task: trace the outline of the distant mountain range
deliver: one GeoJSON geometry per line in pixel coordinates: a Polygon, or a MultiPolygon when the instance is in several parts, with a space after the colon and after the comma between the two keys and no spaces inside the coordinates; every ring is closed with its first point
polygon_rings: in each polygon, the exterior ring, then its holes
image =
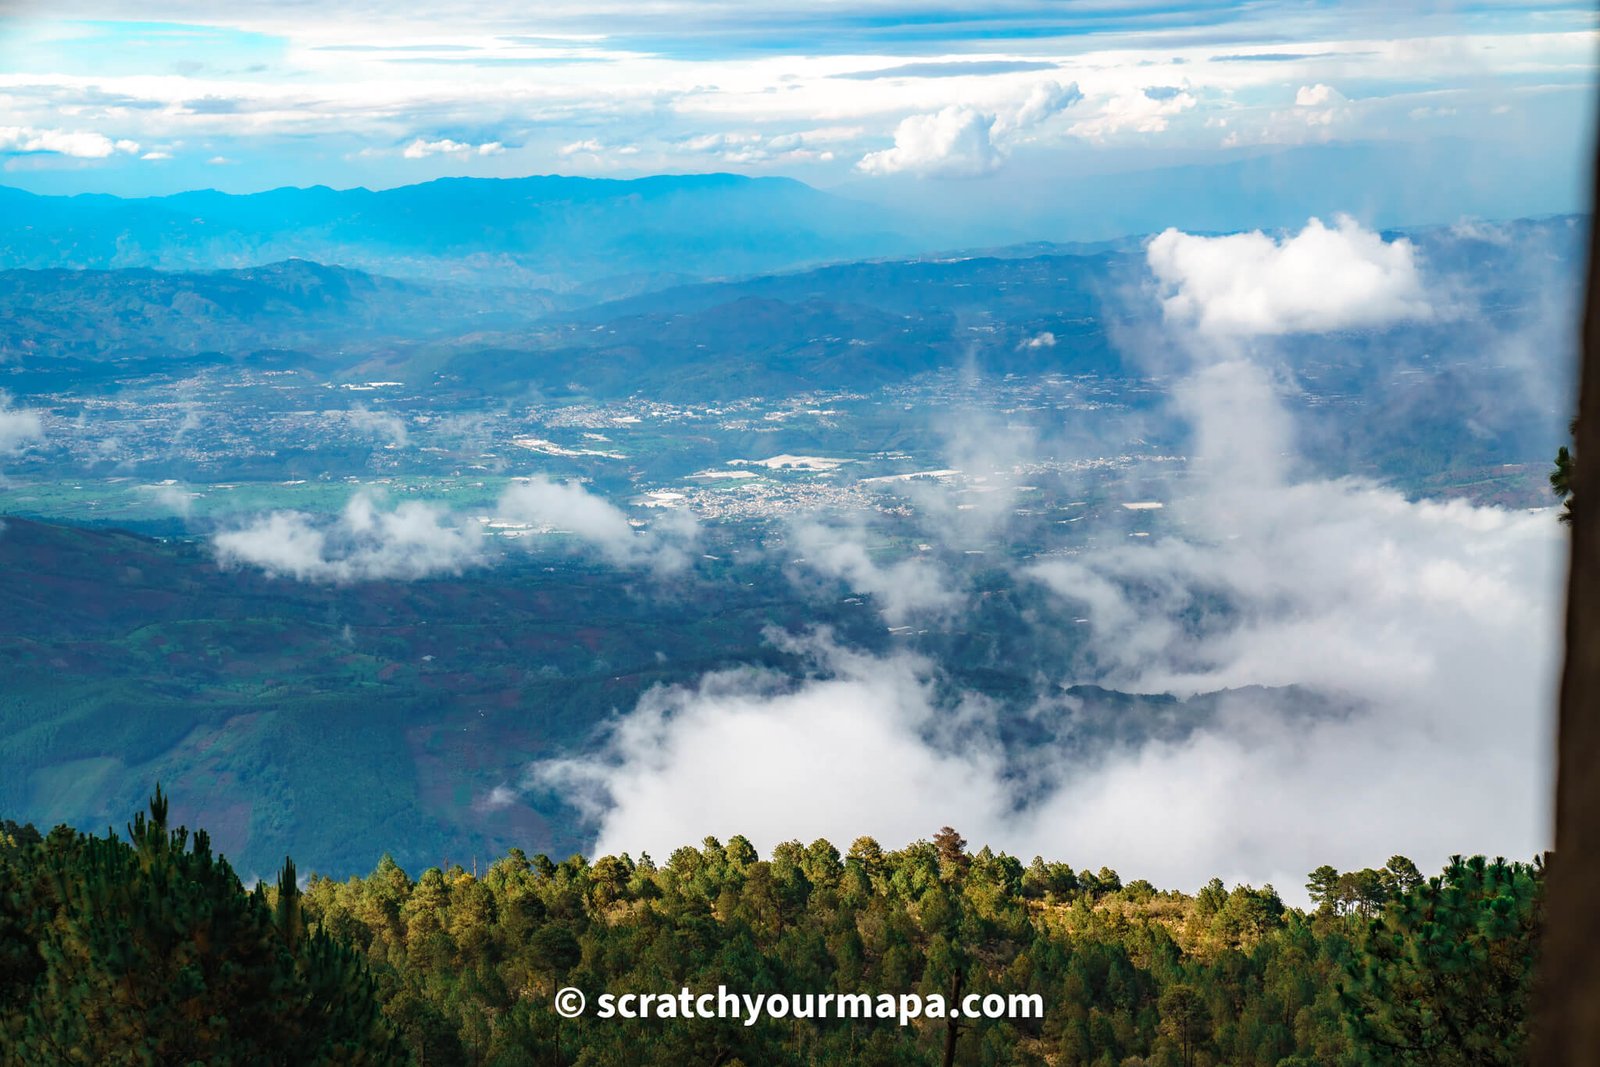
{"type": "Polygon", "coordinates": [[[863,262],[715,283],[692,283],[595,304],[593,295],[399,279],[299,259],[238,270],[0,270],[0,384],[15,392],[47,391],[94,380],[189,372],[203,366],[238,365],[305,369],[328,379],[375,378],[452,391],[506,395],[530,390],[617,397],[643,390],[666,399],[712,399],[803,390],[823,385],[866,389],[926,371],[971,364],[1004,373],[1058,369],[1106,371],[1117,364],[1101,320],[1104,294],[1139,265],[1136,256],[1103,251],[1095,254],[961,257],[863,262]]]}
{"type": "Polygon", "coordinates": [[[310,350],[320,370],[336,370],[344,346],[369,344],[375,339],[453,337],[517,328],[573,301],[544,290],[514,290],[454,282],[417,283],[299,259],[242,269],[202,271],[63,269],[0,271],[0,363],[11,363],[13,374],[123,374],[239,360],[260,350],[310,350]]]}
{"type": "Polygon", "coordinates": [[[541,176],[512,179],[451,178],[386,190],[290,188],[240,196],[205,190],[160,197],[126,199],[108,195],[42,196],[0,186],[0,268],[154,268],[174,270],[241,268],[297,257],[398,276],[568,290],[608,280],[623,289],[640,287],[638,277],[694,278],[750,274],[820,262],[905,253],[915,249],[880,207],[833,196],[791,179],[708,174],[620,180],[541,176]]]}
{"type": "MultiPolygon", "coordinates": [[[[924,371],[968,367],[992,373],[1117,372],[1122,358],[1110,340],[1122,317],[1137,315],[1146,274],[1136,241],[1109,246],[1026,245],[1010,248],[842,263],[673,285],[674,274],[619,287],[593,286],[560,292],[479,281],[404,279],[298,259],[239,269],[197,271],[28,269],[0,271],[0,383],[15,392],[56,389],[62,381],[180,372],[202,365],[265,364],[309,370],[328,379],[382,379],[464,394],[517,395],[533,390],[603,397],[643,392],[668,400],[710,400],[829,387],[871,388],[924,371]]],[[[1432,273],[1470,280],[1479,305],[1504,309],[1535,307],[1554,292],[1581,254],[1585,219],[1565,217],[1517,222],[1478,231],[1435,229],[1411,233],[1432,273]]],[[[1445,322],[1408,330],[1419,356],[1444,345],[1432,332],[1457,328],[1445,322]]],[[[1342,348],[1328,355],[1334,380],[1361,375],[1342,348]]],[[[1313,338],[1297,343],[1309,353],[1326,343],[1313,338]]],[[[738,179],[735,200],[757,184],[738,179]]],[[[228,197],[230,211],[255,197],[228,197]]]]}

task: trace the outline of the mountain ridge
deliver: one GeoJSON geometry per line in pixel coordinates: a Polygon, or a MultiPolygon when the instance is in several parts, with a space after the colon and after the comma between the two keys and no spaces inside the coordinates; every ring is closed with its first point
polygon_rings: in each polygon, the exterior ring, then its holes
{"type": "Polygon", "coordinates": [[[126,267],[193,270],[241,268],[297,257],[410,279],[455,279],[565,290],[615,277],[662,272],[700,278],[756,273],[819,262],[915,251],[915,242],[899,233],[881,209],[818,190],[792,179],[699,174],[607,179],[547,175],[510,179],[450,177],[386,190],[284,187],[243,195],[204,189],[141,199],[95,194],[47,196],[1,186],[0,269],[62,267],[112,269],[126,267]]]}

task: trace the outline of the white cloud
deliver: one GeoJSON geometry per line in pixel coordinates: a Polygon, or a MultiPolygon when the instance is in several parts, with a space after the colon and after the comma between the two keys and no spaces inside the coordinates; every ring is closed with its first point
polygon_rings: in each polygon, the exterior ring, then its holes
{"type": "Polygon", "coordinates": [[[1044,331],[1022,342],[1019,347],[1029,349],[1054,348],[1058,342],[1054,333],[1049,331],[1044,331]]]}
{"type": "Polygon", "coordinates": [[[1051,81],[1036,85],[1019,101],[992,114],[966,105],[951,105],[935,113],[914,115],[901,120],[894,132],[894,147],[869,153],[858,162],[856,169],[866,174],[883,175],[906,173],[945,177],[976,177],[996,171],[1005,160],[1005,143],[1068,108],[1083,98],[1077,85],[1051,81]]]}
{"type": "Polygon", "coordinates": [[[391,446],[403,448],[408,444],[409,436],[405,423],[397,414],[390,412],[375,412],[363,406],[357,406],[346,412],[346,418],[357,431],[386,440],[391,446]]]}
{"type": "Polygon", "coordinates": [[[140,147],[136,142],[124,139],[115,141],[97,132],[54,129],[41,129],[25,126],[0,126],[0,152],[25,153],[48,153],[86,159],[101,159],[109,157],[117,152],[137,153],[140,147]]]}
{"type": "Polygon", "coordinates": [[[1299,234],[1278,240],[1259,232],[1218,237],[1194,236],[1170,229],[1151,240],[1147,249],[1148,262],[1160,286],[1166,321],[1211,337],[1241,337],[1380,326],[1430,317],[1435,313],[1423,289],[1414,246],[1406,238],[1390,242],[1342,215],[1332,230],[1313,218],[1299,234]]]}
{"type": "Polygon", "coordinates": [[[359,493],[334,520],[325,520],[297,511],[275,511],[241,528],[215,534],[211,542],[221,564],[235,566],[246,565],[302,581],[344,583],[395,578],[416,579],[440,573],[457,573],[482,559],[482,538],[478,525],[449,514],[445,509],[418,501],[404,501],[391,510],[381,510],[371,496],[359,493]]]}
{"type": "MultiPolygon", "coordinates": [[[[1221,698],[1219,714],[1186,738],[1087,754],[1052,744],[1008,762],[994,714],[976,697],[953,709],[935,697],[941,675],[910,655],[871,657],[826,648],[826,671],[797,685],[751,671],[709,676],[693,687],[652,692],[616,724],[603,754],[536,767],[536,780],[574,790],[599,828],[596,853],[668,849],[709,832],[746,834],[761,844],[822,836],[841,844],[864,832],[898,844],[950,823],[975,840],[1025,856],[1041,853],[1192,889],[1211,876],[1273,883],[1296,899],[1306,871],[1328,861],[1348,870],[1403,851],[1430,867],[1463,850],[1526,856],[1546,845],[1546,714],[1553,679],[1560,535],[1551,517],[1450,504],[1412,504],[1396,493],[1336,483],[1311,483],[1239,516],[1243,542],[1161,544],[1099,560],[1093,568],[1041,567],[1038,577],[1089,608],[1096,647],[1114,667],[1101,682],[1150,692],[1237,689],[1221,698]],[[1172,620],[1220,594],[1237,600],[1238,616],[1199,639],[1172,620]],[[1334,715],[1307,712],[1308,691],[1348,710],[1334,715]],[[1237,687],[1290,685],[1299,691],[1259,692],[1237,687]]],[[[1043,703],[1036,716],[1066,724],[1077,711],[1072,700],[1043,703]]]]}
{"type": "MultiPolygon", "coordinates": [[[[1353,480],[1295,481],[1285,476],[1293,429],[1268,370],[1236,352],[1238,335],[1282,333],[1284,324],[1347,322],[1350,308],[1305,310],[1291,271],[1287,296],[1258,278],[1260,255],[1212,260],[1218,291],[1255,290],[1268,311],[1220,318],[1227,328],[1182,337],[1195,363],[1176,390],[1179,407],[1193,425],[1198,456],[1187,493],[1168,502],[1169,536],[1044,560],[1025,572],[1059,595],[1066,617],[1086,617],[1090,670],[1050,679],[1031,716],[1055,727],[1058,741],[1008,752],[994,706],[971,695],[955,699],[937,666],[909,654],[864,655],[817,638],[795,645],[815,660],[800,680],[750,670],[709,675],[696,686],[652,691],[614,725],[603,753],[535,766],[531,780],[570,789],[599,830],[596,852],[666,850],[709,833],[745,833],[760,845],[821,835],[841,844],[864,832],[898,845],[948,822],[970,838],[1026,856],[1038,853],[1192,889],[1211,876],[1272,883],[1296,900],[1306,872],[1323,863],[1366,867],[1400,851],[1430,868],[1457,851],[1526,856],[1548,845],[1548,735],[1558,644],[1562,532],[1552,514],[1426,501],[1353,480]],[[1069,740],[1082,702],[1057,688],[1087,681],[1138,693],[1214,693],[1215,713],[1173,739],[1085,751],[1069,740]]],[[[1320,244],[1336,277],[1348,246],[1320,244]]],[[[1209,320],[1198,314],[1171,317],[1178,332],[1209,320]]]]}
{"type": "Polygon", "coordinates": [[[572,535],[613,563],[622,566],[645,566],[664,573],[678,570],[688,564],[687,548],[698,534],[691,516],[675,509],[662,509],[649,529],[637,529],[622,510],[576,483],[558,483],[539,476],[507,487],[498,504],[498,513],[505,518],[572,535]]]}
{"type": "Polygon", "coordinates": [[[517,802],[518,796],[517,792],[509,786],[502,784],[494,787],[485,795],[478,800],[474,806],[480,811],[494,811],[503,809],[517,802]]]}
{"type": "Polygon", "coordinates": [[[932,114],[910,116],[900,122],[894,132],[894,147],[866,154],[857,165],[857,169],[868,174],[885,175],[905,172],[946,177],[973,177],[993,172],[1001,165],[1001,157],[990,137],[995,118],[964,106],[952,106],[932,114]]]}
{"type": "Polygon", "coordinates": [[[192,514],[194,500],[199,494],[175,483],[158,484],[141,486],[141,490],[150,494],[155,502],[167,508],[180,517],[187,518],[192,514]]]}
{"type": "MultiPolygon", "coordinates": [[[[541,477],[513,483],[497,500],[494,516],[472,516],[420,501],[406,501],[387,511],[371,493],[358,492],[338,515],[329,517],[288,510],[270,512],[243,526],[213,535],[212,545],[221,563],[243,565],[304,581],[341,583],[383,579],[416,579],[440,573],[454,573],[492,560],[482,531],[495,520],[570,535],[615,565],[648,568],[665,575],[686,567],[698,529],[691,515],[676,509],[662,509],[647,529],[638,529],[622,510],[575,483],[555,483],[541,477]]],[[[395,417],[357,410],[351,417],[370,416],[372,430],[387,435],[405,431],[387,421],[395,417]]],[[[517,545],[532,549],[540,543],[536,538],[518,538],[517,545]]]]}
{"type": "Polygon", "coordinates": [[[949,586],[949,576],[934,562],[913,557],[883,564],[874,559],[868,545],[869,535],[863,527],[805,522],[792,527],[790,534],[794,550],[803,557],[803,566],[813,572],[843,581],[852,591],[871,596],[889,623],[898,625],[912,618],[938,617],[952,613],[961,605],[962,597],[949,586]]]}
{"type": "Polygon", "coordinates": [[[505,151],[503,144],[497,140],[474,145],[470,143],[460,142],[446,138],[432,141],[417,138],[405,147],[402,152],[403,158],[413,160],[422,159],[437,155],[454,155],[461,156],[476,155],[481,157],[501,154],[505,151]]]}
{"type": "Polygon", "coordinates": [[[1297,107],[1309,108],[1324,107],[1331,104],[1344,102],[1346,98],[1336,90],[1327,85],[1319,83],[1311,86],[1302,86],[1296,91],[1295,103],[1297,107]]]}
{"type": "Polygon", "coordinates": [[[1076,104],[1084,98],[1076,82],[1064,84],[1056,81],[1047,81],[1035,85],[1015,107],[1001,111],[995,123],[994,132],[996,136],[1003,136],[1014,131],[1024,131],[1039,125],[1076,104]]]}
{"type": "Polygon", "coordinates": [[[1131,88],[1113,94],[1102,101],[1097,112],[1069,127],[1070,134],[1093,141],[1099,141],[1123,132],[1146,134],[1165,132],[1173,116],[1196,107],[1197,99],[1186,90],[1172,95],[1152,96],[1142,88],[1131,88]]]}
{"type": "Polygon", "coordinates": [[[38,413],[30,409],[13,407],[9,396],[0,391],[0,456],[16,453],[29,444],[42,439],[44,435],[42,419],[38,413]]]}
{"type": "Polygon", "coordinates": [[[946,733],[953,722],[935,709],[928,664],[907,655],[882,659],[854,654],[822,641],[809,646],[830,676],[793,686],[767,671],[741,670],[707,675],[695,687],[652,690],[614,727],[603,757],[541,764],[532,770],[532,780],[562,789],[601,823],[595,854],[648,850],[661,854],[708,833],[745,833],[765,848],[791,837],[824,837],[842,844],[868,833],[890,843],[917,840],[946,822],[970,828],[1000,807],[1000,756],[993,748],[927,742],[924,735],[946,733]]]}

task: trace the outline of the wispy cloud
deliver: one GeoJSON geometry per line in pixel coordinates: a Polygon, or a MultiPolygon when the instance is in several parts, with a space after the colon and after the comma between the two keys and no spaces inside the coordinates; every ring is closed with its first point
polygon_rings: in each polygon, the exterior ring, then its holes
{"type": "Polygon", "coordinates": [[[833,77],[857,80],[871,80],[885,78],[920,78],[975,77],[1057,69],[1057,64],[1048,61],[1004,59],[987,60],[959,60],[906,63],[890,67],[859,71],[840,72],[833,77]]]}
{"type": "MultiPolygon", "coordinates": [[[[1391,123],[1436,102],[1413,99],[1418,93],[1460,91],[1448,114],[1429,111],[1428,132],[1480,140],[1531,126],[1493,115],[1508,88],[1542,90],[1527,100],[1535,130],[1562,127],[1595,70],[1593,17],[1573,9],[1533,18],[1516,10],[1457,15],[1428,10],[1362,24],[1299,5],[1152,7],[1130,1],[1066,15],[1045,5],[998,11],[929,11],[891,2],[846,16],[830,7],[746,7],[687,2],[625,15],[576,5],[541,11],[541,33],[526,33],[519,16],[461,7],[421,19],[402,5],[380,33],[335,6],[291,19],[269,5],[230,7],[231,26],[121,21],[113,10],[94,23],[32,20],[5,55],[11,72],[0,76],[19,144],[56,143],[71,153],[36,150],[7,162],[34,184],[75,182],[216,183],[203,162],[218,155],[248,164],[224,182],[392,184],[426,173],[528,174],[561,166],[606,174],[691,169],[713,154],[720,165],[762,173],[781,168],[826,183],[861,175],[940,174],[991,177],[1021,165],[1052,174],[1085,142],[1110,149],[1155,145],[1220,155],[1230,146],[1419,135],[1414,119],[1400,132],[1391,123]],[[1007,131],[1007,109],[1042,85],[1075,83],[1085,95],[1068,122],[1007,131]],[[848,143],[774,151],[769,142],[819,125],[862,130],[848,143]],[[1352,103],[1295,108],[1284,85],[1338,87],[1352,103]],[[760,142],[709,153],[689,147],[695,137],[758,135],[760,142]],[[145,167],[117,141],[159,146],[163,167],[145,167]],[[590,140],[609,150],[561,154],[561,147],[590,140]]],[[[204,17],[185,0],[168,0],[167,18],[204,17]]]]}
{"type": "Polygon", "coordinates": [[[499,504],[500,513],[513,520],[572,535],[611,562],[624,566],[646,566],[665,573],[681,570],[689,561],[687,550],[699,533],[690,514],[673,509],[662,510],[648,529],[640,528],[619,508],[576,483],[552,481],[541,476],[515,483],[504,492],[499,504]]]}
{"type": "Polygon", "coordinates": [[[0,456],[14,454],[31,443],[41,440],[44,435],[42,419],[36,411],[14,406],[9,395],[0,390],[0,456]]]}

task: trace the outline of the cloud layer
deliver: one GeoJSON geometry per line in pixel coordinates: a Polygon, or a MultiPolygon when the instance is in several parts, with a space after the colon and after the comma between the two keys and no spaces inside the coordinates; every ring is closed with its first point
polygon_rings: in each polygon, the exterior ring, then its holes
{"type": "MultiPolygon", "coordinates": [[[[1272,882],[1293,899],[1315,865],[1368,866],[1400,850],[1428,867],[1461,850],[1527,855],[1547,845],[1549,712],[1554,686],[1562,533],[1551,511],[1518,512],[1451,501],[1416,501],[1372,483],[1292,478],[1293,426],[1268,367],[1240,353],[1239,339],[1434,313],[1411,251],[1345,224],[1276,242],[1258,235],[1236,245],[1174,233],[1148,250],[1152,273],[1164,280],[1171,339],[1193,360],[1176,396],[1202,454],[1184,495],[1169,502],[1164,536],[1035,561],[1019,573],[1051,591],[1063,612],[1033,623],[1047,628],[1078,617],[1082,626],[1059,640],[1083,653],[1041,682],[1029,716],[1052,741],[1008,746],[1004,716],[990,700],[955,689],[938,665],[906,652],[871,655],[840,648],[825,636],[776,639],[811,655],[813,669],[797,680],[754,670],[714,674],[694,686],[654,691],[616,722],[602,754],[535,766],[531,782],[567,789],[596,823],[598,852],[667,848],[708,832],[745,833],[763,847],[793,837],[847,841],[864,832],[898,844],[949,822],[970,838],[1026,856],[1039,852],[1191,889],[1209,876],[1272,882]],[[1066,690],[1084,682],[1150,695],[1212,693],[1214,712],[1178,738],[1089,750],[1070,740],[1087,699],[1066,690]],[[1284,256],[1322,261],[1322,275],[1357,279],[1334,297],[1308,293],[1299,269],[1263,269],[1284,256]],[[1370,268],[1402,284],[1403,297],[1377,316],[1358,299],[1370,268]]],[[[831,569],[857,585],[888,588],[884,570],[846,550],[831,569]]]]}

